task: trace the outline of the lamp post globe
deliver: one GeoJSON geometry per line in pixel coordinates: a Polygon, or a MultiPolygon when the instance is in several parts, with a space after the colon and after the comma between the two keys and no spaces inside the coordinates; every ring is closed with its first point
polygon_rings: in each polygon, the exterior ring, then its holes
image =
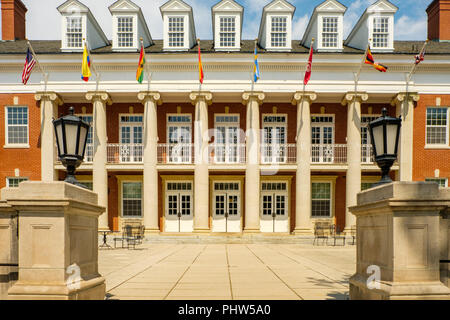
{"type": "Polygon", "coordinates": [[[369,128],[375,159],[375,161],[382,171],[382,177],[380,181],[373,186],[376,186],[393,182],[389,175],[390,170],[397,157],[401,125],[401,118],[394,118],[387,115],[387,109],[383,108],[381,117],[369,123],[369,128]]]}
{"type": "Polygon", "coordinates": [[[67,172],[67,176],[64,181],[84,188],[75,178],[75,171],[81,164],[83,162],[90,125],[82,120],[81,117],[74,116],[74,107],[69,107],[69,114],[53,121],[57,145],[58,157],[63,165],[66,167],[67,172]]]}

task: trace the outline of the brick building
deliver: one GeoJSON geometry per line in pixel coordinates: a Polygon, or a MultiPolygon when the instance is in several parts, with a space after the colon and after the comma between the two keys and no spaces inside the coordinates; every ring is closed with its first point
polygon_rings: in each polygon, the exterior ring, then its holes
{"type": "Polygon", "coordinates": [[[14,187],[23,180],[63,180],[66,172],[56,157],[52,118],[66,113],[72,105],[76,113],[92,124],[85,161],[78,171],[78,179],[98,193],[100,203],[108,209],[100,219],[100,228],[118,231],[126,220],[141,220],[148,232],[228,232],[232,233],[251,232],[310,234],[316,220],[334,220],[342,228],[350,229],[355,220],[346,207],[356,204],[356,194],[379,179],[379,170],[374,161],[366,125],[386,108],[391,116],[402,115],[403,123],[398,162],[393,167],[393,178],[408,181],[433,180],[447,187],[450,174],[450,67],[449,0],[434,0],[429,7],[429,40],[426,57],[407,86],[404,80],[422,46],[419,41],[394,41],[394,18],[398,9],[388,1],[377,1],[367,8],[347,38],[343,40],[343,22],[346,7],[334,0],[323,1],[315,8],[302,40],[292,40],[292,18],[296,8],[284,0],[274,0],[263,8],[257,43],[261,76],[257,83],[252,83],[254,41],[242,39],[243,7],[233,0],[222,0],[212,8],[213,40],[200,41],[206,81],[200,88],[198,82],[197,48],[192,9],[184,0],[170,0],[160,8],[164,25],[164,39],[154,40],[140,8],[128,0],[119,0],[109,7],[113,26],[112,39],[107,39],[88,7],[75,0],[70,0],[60,5],[62,39],[52,41],[30,41],[50,79],[45,85],[36,66],[28,86],[22,86],[20,78],[27,46],[25,39],[25,6],[19,1],[2,0],[3,40],[0,44],[0,138],[5,143],[0,150],[0,187],[14,187]],[[84,37],[90,41],[92,61],[101,77],[97,87],[95,75],[87,84],[79,79],[84,37]],[[388,73],[379,73],[369,66],[364,65],[356,95],[353,75],[357,72],[369,40],[376,61],[389,66],[388,73]],[[138,84],[135,79],[140,37],[144,42],[152,81],[138,84]],[[305,91],[301,86],[312,38],[316,38],[312,78],[305,91]]]}

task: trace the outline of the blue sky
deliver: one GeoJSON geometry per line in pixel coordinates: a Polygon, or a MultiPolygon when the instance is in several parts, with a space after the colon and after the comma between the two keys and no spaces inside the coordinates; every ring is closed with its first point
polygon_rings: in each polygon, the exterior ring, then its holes
{"type": "MultiPolygon", "coordinates": [[[[60,16],[56,8],[66,0],[22,0],[29,10],[27,14],[27,35],[30,40],[50,40],[61,39],[60,16]]],[[[391,0],[399,9],[395,16],[395,40],[425,40],[427,33],[427,16],[425,10],[432,0],[391,0]]],[[[271,2],[271,0],[236,0],[245,7],[244,16],[243,39],[253,39],[257,37],[262,10],[265,5],[271,2]]],[[[197,36],[203,39],[212,39],[211,14],[211,7],[220,0],[184,0],[194,8],[194,19],[196,24],[197,36]]],[[[296,6],[293,24],[293,39],[301,39],[311,16],[314,7],[323,2],[323,0],[292,0],[289,2],[296,6]]],[[[162,39],[162,20],[159,7],[168,0],[132,0],[142,8],[151,33],[154,39],[162,39]]],[[[89,7],[107,36],[111,39],[111,17],[108,7],[117,0],[79,0],[89,7]]],[[[344,17],[344,39],[346,37],[366,8],[377,0],[340,0],[348,9],[344,17]]]]}

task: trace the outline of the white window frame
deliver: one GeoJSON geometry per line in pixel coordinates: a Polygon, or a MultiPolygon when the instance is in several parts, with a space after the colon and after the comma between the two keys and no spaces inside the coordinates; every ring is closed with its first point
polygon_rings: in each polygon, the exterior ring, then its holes
{"type": "Polygon", "coordinates": [[[388,14],[375,14],[377,15],[372,15],[369,17],[369,21],[368,25],[369,29],[369,34],[371,49],[373,52],[377,52],[390,51],[394,50],[394,27],[393,22],[394,20],[392,15],[388,14]],[[388,28],[387,37],[387,46],[383,47],[374,46],[375,41],[374,38],[374,33],[375,19],[379,19],[377,18],[386,18],[388,21],[388,28]]]}
{"type": "Polygon", "coordinates": [[[286,14],[282,14],[270,13],[272,14],[267,14],[266,19],[266,27],[265,25],[266,33],[266,49],[270,51],[282,51],[291,50],[292,48],[292,18],[290,15],[286,14]],[[286,46],[280,47],[276,47],[272,46],[272,18],[278,18],[276,17],[282,18],[286,18],[286,46]]]}
{"type": "Polygon", "coordinates": [[[240,154],[241,150],[240,147],[241,143],[240,126],[240,113],[232,113],[228,114],[224,113],[214,113],[214,145],[217,145],[217,136],[218,138],[217,130],[217,126],[220,126],[228,128],[231,127],[237,127],[237,131],[238,139],[236,146],[236,161],[230,161],[230,154],[228,154],[226,146],[234,145],[230,143],[226,144],[227,137],[224,137],[225,143],[223,146],[225,149],[225,162],[218,162],[216,150],[214,150],[215,154],[215,163],[239,163],[241,155],[240,154]],[[217,122],[217,117],[221,116],[226,116],[237,117],[237,122],[217,122]]]}
{"type": "Polygon", "coordinates": [[[233,15],[228,16],[222,15],[223,16],[218,16],[219,22],[219,26],[218,24],[219,30],[218,29],[219,43],[219,47],[222,48],[234,48],[236,47],[237,35],[237,30],[238,32],[236,25],[237,20],[237,16],[233,16],[233,15]],[[222,24],[222,19],[234,19],[234,31],[230,31],[222,32],[221,28],[222,24]],[[221,43],[226,41],[222,41],[222,33],[231,34],[233,34],[234,40],[234,44],[232,45],[225,45],[221,43]]]}
{"type": "Polygon", "coordinates": [[[240,15],[232,14],[222,14],[215,14],[215,37],[214,44],[215,50],[220,51],[238,51],[240,47],[241,39],[241,19],[240,15]],[[222,18],[234,18],[235,22],[235,29],[234,33],[235,39],[235,46],[221,46],[221,36],[220,22],[222,18]]]}
{"type": "MultiPolygon", "coordinates": [[[[144,141],[144,114],[138,113],[132,113],[134,114],[126,113],[121,113],[120,112],[118,121],[119,123],[119,140],[120,142],[122,138],[121,131],[123,127],[135,127],[140,125],[138,124],[141,124],[142,130],[142,141],[144,141]],[[122,122],[121,119],[122,116],[131,116],[142,117],[142,122],[122,122]]],[[[119,142],[120,145],[124,144],[126,143],[119,142]]],[[[132,130],[129,134],[133,134],[132,130]]],[[[134,144],[136,143],[132,143],[130,144],[134,144]]],[[[133,138],[130,139],[133,140],[133,138]]],[[[143,144],[143,143],[144,142],[140,143],[143,144]]]]}
{"type": "Polygon", "coordinates": [[[165,31],[166,39],[164,47],[168,50],[184,50],[188,49],[189,39],[188,40],[189,32],[189,17],[186,15],[174,15],[170,14],[172,15],[166,15],[166,22],[164,27],[165,31]],[[173,33],[182,33],[180,32],[170,32],[170,19],[173,18],[182,18],[183,20],[183,44],[180,46],[171,46],[170,43],[170,34],[173,33]]]}
{"type": "Polygon", "coordinates": [[[5,141],[4,148],[12,148],[23,149],[30,148],[29,140],[30,132],[30,120],[29,107],[25,105],[7,105],[4,110],[5,114],[5,141]],[[26,108],[27,110],[27,126],[26,124],[27,132],[27,142],[25,143],[9,143],[8,126],[8,108],[26,108]]]}
{"type": "Polygon", "coordinates": [[[112,49],[121,50],[136,50],[138,46],[137,43],[137,17],[134,15],[116,15],[114,21],[114,48],[112,49]],[[120,18],[131,19],[132,28],[132,32],[119,32],[119,22],[120,18]],[[121,46],[120,43],[119,38],[119,34],[128,34],[131,33],[132,35],[132,41],[131,46],[121,46]]]}
{"type": "Polygon", "coordinates": [[[80,117],[90,117],[92,118],[92,122],[90,124],[89,132],[91,133],[92,139],[92,143],[86,143],[85,159],[83,161],[88,163],[92,163],[93,161],[93,150],[94,130],[94,120],[93,115],[92,113],[86,114],[75,114],[75,116],[80,117]],[[89,150],[91,153],[90,157],[89,155],[89,150]]]}
{"type": "Polygon", "coordinates": [[[311,183],[311,207],[310,218],[313,219],[333,219],[335,216],[335,206],[334,202],[335,192],[335,181],[331,181],[328,179],[314,179],[312,176],[311,183]],[[312,194],[312,187],[313,183],[328,184],[330,185],[330,211],[329,216],[313,216],[313,200],[325,200],[323,199],[313,199],[312,194]]]}
{"type": "Polygon", "coordinates": [[[86,15],[82,14],[77,16],[75,15],[64,14],[62,17],[62,50],[67,52],[68,51],[75,51],[73,52],[83,51],[84,45],[83,40],[80,47],[69,47],[68,38],[67,25],[68,27],[68,18],[81,18],[82,38],[86,39],[87,37],[87,33],[86,29],[87,19],[86,15]]]}
{"type": "Polygon", "coordinates": [[[340,20],[339,16],[335,16],[327,15],[326,16],[322,16],[320,20],[321,21],[320,26],[320,34],[321,38],[320,47],[325,50],[330,49],[336,49],[340,48],[340,38],[341,40],[340,31],[340,20]],[[334,32],[325,32],[324,27],[325,19],[335,19],[336,21],[336,31],[334,32]],[[325,34],[331,34],[336,36],[336,45],[334,46],[325,46],[325,34]]]}
{"type": "MultiPolygon", "coordinates": [[[[288,134],[289,122],[288,124],[289,119],[288,114],[284,113],[264,113],[261,118],[262,128],[260,140],[261,142],[261,146],[266,146],[261,152],[261,161],[263,164],[278,163],[286,163],[288,156],[288,134]],[[273,147],[271,152],[272,154],[272,160],[266,161],[269,157],[265,152],[268,150],[267,147],[269,144],[265,142],[265,134],[264,127],[284,127],[285,140],[285,144],[280,144],[281,148],[284,148],[284,156],[280,155],[275,157],[273,147]],[[267,116],[285,117],[286,121],[284,122],[265,122],[264,119],[267,116]],[[277,161],[273,162],[274,158],[282,159],[284,161],[277,161]]],[[[276,144],[272,142],[270,145],[272,146],[276,146],[276,144]]],[[[272,141],[274,138],[272,136],[272,141]]]]}
{"type": "Polygon", "coordinates": [[[29,181],[29,178],[27,177],[6,177],[6,187],[9,188],[14,188],[10,186],[10,179],[24,179],[18,183],[20,184],[21,182],[28,181],[29,181]]]}
{"type": "Polygon", "coordinates": [[[144,211],[143,204],[143,196],[144,190],[143,181],[139,180],[131,180],[125,179],[120,182],[120,187],[121,185],[120,192],[120,206],[121,210],[120,214],[121,218],[126,219],[138,219],[143,218],[143,209],[144,211]],[[138,217],[137,215],[133,216],[124,215],[124,206],[123,208],[124,200],[124,196],[123,198],[124,192],[124,187],[123,187],[125,183],[140,183],[141,185],[141,197],[140,202],[141,200],[141,213],[138,217]]]}
{"type": "MultiPolygon", "coordinates": [[[[311,119],[311,129],[312,131],[312,127],[327,127],[331,126],[333,127],[332,136],[332,145],[333,145],[337,144],[335,143],[336,127],[335,129],[336,123],[335,114],[312,114],[310,115],[311,119]],[[332,123],[328,122],[312,122],[312,118],[315,117],[331,117],[332,119],[332,123]]],[[[312,141],[311,139],[311,143],[312,145],[312,141]]],[[[322,139],[320,140],[323,140],[323,136],[322,139]]]]}
{"type": "MultiPolygon", "coordinates": [[[[438,148],[445,148],[445,149],[449,148],[450,136],[450,107],[434,106],[427,106],[426,110],[425,111],[425,147],[438,148]],[[428,109],[446,109],[447,116],[446,131],[446,143],[438,144],[436,144],[428,143],[428,134],[427,130],[428,126],[427,122],[428,120],[427,116],[428,112],[428,109]]],[[[433,127],[432,125],[429,127],[433,127]]]]}
{"type": "Polygon", "coordinates": [[[428,182],[435,182],[437,183],[436,179],[437,180],[444,180],[444,187],[442,187],[439,185],[440,188],[448,188],[449,184],[448,186],[448,181],[449,179],[445,177],[437,177],[439,178],[433,177],[435,178],[425,178],[425,181],[428,182]]]}

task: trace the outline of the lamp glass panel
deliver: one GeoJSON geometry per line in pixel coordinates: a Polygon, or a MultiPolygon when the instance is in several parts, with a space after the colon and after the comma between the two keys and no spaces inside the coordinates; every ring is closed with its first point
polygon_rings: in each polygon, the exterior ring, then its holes
{"type": "Polygon", "coordinates": [[[397,136],[397,130],[398,126],[395,124],[389,124],[388,123],[386,133],[387,131],[387,154],[391,154],[391,155],[395,153],[395,147],[397,136]]]}
{"type": "Polygon", "coordinates": [[[78,155],[81,157],[83,154],[83,149],[85,145],[87,133],[88,133],[88,128],[84,127],[85,126],[80,126],[80,131],[79,146],[78,155]]]}
{"type": "Polygon", "coordinates": [[[63,141],[62,124],[60,121],[56,126],[57,141],[59,148],[60,155],[65,153],[63,141]]]}
{"type": "Polygon", "coordinates": [[[385,153],[384,147],[383,136],[383,125],[381,125],[374,128],[373,127],[374,144],[375,142],[376,154],[377,156],[381,155],[385,153]]]}
{"type": "Polygon", "coordinates": [[[76,155],[77,136],[78,126],[76,123],[65,123],[66,137],[67,150],[67,154],[72,155],[76,155]]]}

